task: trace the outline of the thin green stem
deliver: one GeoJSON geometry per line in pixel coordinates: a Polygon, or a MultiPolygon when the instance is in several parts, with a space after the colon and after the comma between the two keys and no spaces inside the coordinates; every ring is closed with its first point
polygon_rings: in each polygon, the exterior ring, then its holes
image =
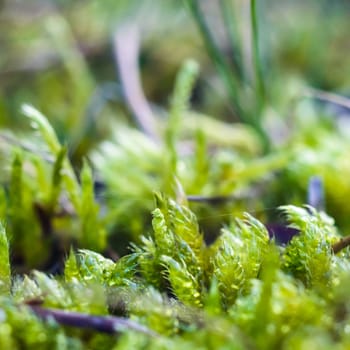
{"type": "Polygon", "coordinates": [[[197,25],[204,40],[205,45],[207,50],[219,73],[225,85],[230,98],[233,102],[234,106],[239,118],[244,122],[249,123],[249,121],[246,116],[242,111],[238,98],[238,82],[232,71],[225,60],[210,31],[204,17],[197,0],[185,0],[185,4],[186,3],[197,25]]]}
{"type": "MultiPolygon", "coordinates": [[[[264,152],[268,151],[270,147],[270,141],[268,136],[262,126],[260,118],[264,102],[264,88],[262,76],[262,72],[258,52],[258,34],[255,1],[251,0],[253,36],[253,47],[257,86],[257,112],[253,115],[242,109],[238,92],[242,82],[239,76],[233,72],[217,44],[205,20],[204,15],[201,10],[199,4],[199,0],[183,0],[189,9],[191,14],[195,21],[204,40],[205,45],[209,55],[226,87],[228,96],[231,100],[236,113],[241,121],[251,126],[260,135],[264,152]]],[[[229,2],[224,3],[222,0],[221,5],[229,6],[229,2]]],[[[226,21],[232,22],[227,15],[226,21]]],[[[232,36],[231,40],[235,41],[232,36]]]]}
{"type": "Polygon", "coordinates": [[[238,35],[237,27],[235,25],[234,11],[233,4],[232,0],[220,0],[220,7],[221,13],[230,42],[232,53],[232,62],[236,72],[241,82],[243,79],[242,58],[240,54],[240,50],[239,46],[240,42],[238,35]]]}
{"type": "Polygon", "coordinates": [[[253,58],[255,74],[256,83],[257,105],[257,114],[256,118],[260,118],[260,114],[262,110],[265,100],[265,89],[263,77],[262,67],[259,52],[259,36],[257,14],[257,9],[256,0],[250,0],[250,11],[252,31],[252,40],[253,58]]]}

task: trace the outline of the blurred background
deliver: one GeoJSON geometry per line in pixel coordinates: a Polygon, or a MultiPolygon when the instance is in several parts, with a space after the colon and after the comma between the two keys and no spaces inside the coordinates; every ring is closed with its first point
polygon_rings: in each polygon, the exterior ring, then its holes
{"type": "MultiPolygon", "coordinates": [[[[175,74],[184,60],[190,57],[197,60],[201,67],[200,80],[197,85],[194,98],[196,108],[218,118],[230,118],[230,103],[227,99],[195,25],[183,2],[178,0],[156,0],[128,1],[124,0],[78,1],[2,0],[0,6],[1,33],[0,38],[0,122],[3,127],[23,127],[20,107],[24,102],[33,104],[51,120],[61,139],[75,145],[74,156],[81,157],[95,140],[105,135],[104,122],[106,118],[128,118],[129,113],[118,91],[120,83],[113,43],[116,33],[125,23],[137,25],[140,36],[140,64],[143,88],[148,99],[156,105],[167,107],[174,82],[175,74]],[[82,145],[81,129],[95,112],[100,122],[94,124],[93,139],[82,145]],[[99,111],[94,111],[92,105],[99,97],[104,100],[99,111]]],[[[344,0],[327,1],[311,0],[302,2],[288,1],[258,0],[259,12],[260,46],[268,88],[278,104],[300,80],[316,88],[349,94],[350,77],[349,2],[344,0]]],[[[218,5],[220,1],[200,1],[211,29],[222,50],[229,56],[231,52],[218,5]]],[[[241,41],[247,36],[247,18],[245,1],[237,0],[233,2],[237,9],[235,26],[239,27],[241,41]]],[[[243,42],[243,51],[248,48],[243,42]]]]}

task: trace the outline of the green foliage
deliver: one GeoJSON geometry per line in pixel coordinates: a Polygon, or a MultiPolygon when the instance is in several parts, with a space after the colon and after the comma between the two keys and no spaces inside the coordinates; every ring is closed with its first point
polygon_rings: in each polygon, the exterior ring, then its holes
{"type": "MultiPolygon", "coordinates": [[[[4,344],[16,344],[23,341],[30,348],[31,341],[11,332],[21,327],[21,320],[29,318],[36,330],[29,330],[33,336],[44,330],[51,335],[43,340],[43,346],[59,341],[77,346],[82,343],[87,344],[82,333],[64,329],[57,324],[38,320],[23,304],[35,301],[44,307],[84,313],[91,315],[107,315],[109,309],[118,310],[133,320],[158,333],[155,337],[126,329],[123,336],[115,339],[93,332],[88,342],[91,348],[113,346],[117,349],[133,346],[137,348],[204,348],[264,349],[279,348],[288,349],[302,341],[294,334],[304,334],[306,343],[322,332],[330,347],[338,343],[327,334],[336,334],[341,344],[347,344],[346,322],[350,317],[350,306],[346,295],[350,272],[347,252],[335,256],[331,250],[331,245],[340,238],[334,227],[332,219],[325,214],[310,207],[302,208],[291,206],[281,207],[291,225],[301,232],[285,247],[278,247],[270,240],[265,226],[247,213],[244,219],[233,220],[230,225],[223,229],[215,242],[208,246],[205,242],[199,228],[196,217],[188,207],[164,196],[155,195],[157,207],[153,212],[153,237],[142,239],[143,243],[133,247],[134,253],[124,256],[115,262],[93,251],[88,250],[70,251],[65,263],[64,276],[49,276],[42,272],[34,271],[31,276],[15,276],[12,282],[11,299],[2,299],[0,304],[6,317],[6,324],[11,333],[0,331],[0,341],[4,344]],[[16,316],[16,307],[24,307],[22,316],[16,316]],[[340,320],[337,315],[340,308],[344,314],[340,320]],[[305,335],[305,329],[313,330],[305,335]],[[321,288],[326,285],[327,293],[321,288]]],[[[4,275],[9,282],[10,274],[8,265],[4,275]]],[[[3,250],[8,260],[8,247],[6,243],[3,250]]]]}
{"type": "MultiPolygon", "coordinates": [[[[323,180],[325,193],[327,213],[335,219],[338,228],[345,233],[349,230],[347,215],[349,208],[348,203],[346,199],[349,194],[349,188],[346,179],[350,172],[350,168],[347,161],[348,157],[349,138],[346,131],[340,134],[338,130],[324,120],[315,115],[309,118],[306,124],[304,119],[298,121],[296,127],[298,130],[296,137],[286,145],[291,151],[289,161],[280,173],[279,180],[272,184],[270,190],[277,198],[272,206],[278,203],[289,203],[301,206],[304,202],[303,198],[306,194],[306,184],[311,176],[318,174],[323,180]],[[285,191],[286,185],[290,190],[287,195],[285,191]]],[[[305,111],[304,117],[310,113],[305,111]]]]}
{"type": "Polygon", "coordinates": [[[177,175],[177,160],[178,158],[176,148],[176,141],[181,123],[181,119],[188,108],[189,101],[193,90],[193,86],[199,69],[197,62],[191,60],[184,63],[182,68],[179,72],[177,76],[169,113],[169,120],[167,124],[166,134],[165,136],[169,154],[170,162],[168,167],[169,175],[169,179],[167,184],[169,192],[170,188],[169,186],[172,182],[172,177],[177,175]]]}
{"type": "Polygon", "coordinates": [[[179,262],[167,256],[163,256],[162,261],[166,267],[167,277],[170,283],[173,293],[186,305],[193,306],[197,306],[197,307],[202,305],[202,301],[200,280],[198,280],[198,277],[191,274],[188,267],[185,262],[179,262]]]}
{"type": "Polygon", "coordinates": [[[167,124],[168,132],[169,144],[175,141],[176,134],[181,125],[181,119],[188,108],[191,95],[193,91],[194,84],[199,72],[199,67],[197,62],[193,60],[189,60],[184,63],[177,76],[174,90],[169,113],[169,123],[167,124]]]}
{"type": "Polygon", "coordinates": [[[105,199],[110,211],[106,222],[111,222],[117,232],[121,231],[126,235],[134,237],[142,232],[144,228],[144,214],[150,212],[153,208],[153,191],[161,186],[161,181],[163,165],[163,157],[158,146],[151,140],[139,131],[124,127],[120,128],[116,125],[114,139],[112,142],[106,142],[101,145],[99,150],[94,153],[91,158],[94,164],[100,173],[108,188],[108,192],[105,199]]]}
{"type": "MultiPolygon", "coordinates": [[[[282,169],[290,157],[286,151],[257,160],[252,157],[261,151],[262,144],[258,133],[250,126],[242,124],[227,124],[201,114],[191,112],[189,102],[198,69],[197,64],[191,60],[184,63],[177,76],[166,125],[162,125],[160,140],[153,140],[140,132],[115,123],[113,139],[101,144],[98,150],[92,153],[91,158],[107,188],[105,199],[110,210],[106,219],[109,226],[121,242],[126,235],[131,239],[137,241],[149,223],[149,213],[153,207],[152,197],[155,190],[159,191],[176,198],[178,189],[177,182],[181,183],[185,194],[202,194],[206,196],[229,196],[246,190],[248,186],[261,178],[270,176],[272,171],[282,169]]],[[[227,210],[235,209],[241,205],[230,203],[227,210]]],[[[215,209],[210,208],[210,214],[215,214],[215,209]]]]}
{"type": "Polygon", "coordinates": [[[8,233],[19,261],[24,260],[28,267],[40,266],[45,265],[50,258],[50,250],[56,250],[55,245],[60,244],[65,249],[75,240],[80,247],[102,251],[106,246],[106,238],[107,234],[101,217],[100,208],[95,199],[93,178],[92,173],[88,165],[84,163],[79,182],[73,170],[67,155],[67,148],[60,144],[54,130],[44,116],[31,106],[25,105],[22,110],[30,119],[32,124],[41,133],[38,143],[44,151],[48,150],[48,155],[38,156],[22,151],[16,151],[12,161],[8,198],[4,198],[5,202],[3,211],[8,220],[8,233]],[[44,146],[40,143],[44,140],[44,146]]]}
{"type": "Polygon", "coordinates": [[[153,212],[153,222],[154,240],[143,238],[143,247],[137,249],[139,256],[139,261],[141,272],[148,282],[159,287],[165,284],[168,279],[173,292],[180,300],[186,304],[199,307],[202,303],[202,292],[204,280],[204,241],[194,214],[185,206],[180,205],[172,200],[156,194],[156,199],[158,207],[153,212]]]}
{"type": "Polygon", "coordinates": [[[234,302],[237,296],[247,291],[250,287],[251,279],[257,278],[260,268],[268,247],[269,237],[266,228],[259,222],[247,214],[246,221],[237,220],[227,229],[222,230],[222,234],[214,245],[216,250],[211,257],[213,266],[213,276],[218,284],[218,288],[221,294],[222,303],[225,308],[230,307],[234,302]]]}
{"type": "Polygon", "coordinates": [[[314,209],[310,207],[302,208],[291,206],[283,206],[281,209],[283,210],[291,227],[298,229],[301,232],[295,236],[285,249],[283,256],[284,258],[284,268],[296,277],[301,279],[306,285],[317,286],[323,288],[329,284],[331,280],[331,269],[333,257],[331,250],[331,244],[340,238],[335,229],[333,220],[324,213],[319,213],[314,209]]]}
{"type": "Polygon", "coordinates": [[[128,305],[128,310],[131,316],[137,318],[152,329],[160,333],[168,336],[176,334],[179,330],[180,324],[181,311],[183,311],[180,304],[179,304],[174,300],[170,301],[167,297],[163,295],[157,290],[151,287],[143,291],[142,294],[137,294],[130,298],[128,305]]]}
{"type": "Polygon", "coordinates": [[[260,137],[266,152],[270,146],[270,141],[268,136],[262,125],[263,112],[267,101],[265,87],[262,64],[262,59],[259,44],[258,12],[256,1],[251,0],[249,6],[250,19],[249,23],[251,36],[249,43],[251,47],[249,57],[252,67],[250,67],[254,74],[253,82],[247,79],[252,72],[248,73],[246,68],[242,61],[241,57],[247,54],[242,46],[242,44],[233,27],[238,18],[234,10],[235,5],[231,4],[227,1],[223,0],[219,2],[222,20],[226,27],[228,34],[230,47],[233,52],[233,56],[232,60],[228,60],[217,41],[213,32],[210,28],[205,12],[198,0],[185,0],[184,2],[198,27],[208,53],[223,82],[228,97],[236,114],[241,121],[253,127],[260,137]],[[252,89],[254,93],[249,95],[250,100],[248,105],[245,91],[245,90],[252,89]]]}
{"type": "MultiPolygon", "coordinates": [[[[346,118],[338,118],[350,105],[345,97],[317,90],[329,88],[346,91],[349,80],[346,51],[348,19],[345,11],[338,11],[341,2],[314,1],[307,4],[288,4],[288,22],[284,17],[287,4],[273,1],[265,6],[257,2],[185,0],[223,84],[214,77],[192,27],[177,1],[132,1],[74,2],[60,1],[59,12],[45,11],[33,20],[36,11],[19,11],[19,21],[6,21],[4,58],[1,62],[3,93],[0,97],[0,121],[11,125],[12,131],[0,130],[0,349],[307,349],[350,349],[350,304],[348,296],[350,285],[350,250],[346,245],[350,240],[341,236],[349,230],[349,135],[346,118]],[[149,33],[140,46],[140,73],[135,66],[126,76],[135,78],[142,77],[154,124],[154,139],[134,129],[126,107],[130,107],[136,119],[143,115],[130,99],[123,101],[121,91],[129,88],[124,81],[103,83],[104,78],[114,76],[114,62],[104,52],[113,30],[119,31],[119,12],[127,8],[125,18],[131,27],[131,38],[125,35],[125,47],[143,31],[149,33]],[[295,204],[280,207],[289,225],[299,231],[288,244],[279,246],[271,239],[263,223],[273,224],[278,218],[274,209],[282,203],[295,204]],[[309,178],[316,175],[324,180],[328,216],[304,204],[309,178]],[[23,112],[38,133],[28,132],[17,114],[18,104],[27,101],[43,110],[43,114],[29,104],[24,105],[23,112]],[[152,35],[156,27],[166,34],[163,39],[152,35]],[[163,110],[175,79],[168,111],[163,110]],[[185,62],[176,74],[184,56],[196,58],[185,62]],[[78,20],[82,12],[86,17],[85,26],[78,20]],[[132,27],[142,17],[142,28],[132,27]],[[328,111],[337,118],[324,118],[328,111]],[[216,5],[220,18],[211,10],[216,5]],[[301,80],[301,70],[309,75],[301,80]],[[231,124],[226,120],[243,122],[231,124]]],[[[12,4],[5,2],[3,11],[10,20],[14,13],[12,4]]]]}
{"type": "Polygon", "coordinates": [[[327,327],[327,319],[324,315],[324,305],[321,299],[304,289],[302,285],[282,273],[278,272],[274,280],[270,282],[265,281],[254,281],[251,291],[248,295],[240,297],[230,312],[234,322],[250,336],[254,338],[259,349],[263,349],[280,348],[286,339],[296,331],[310,325],[327,327]]]}
{"type": "Polygon", "coordinates": [[[127,286],[131,288],[136,288],[136,281],[135,277],[136,269],[137,254],[126,255],[119,259],[116,263],[109,259],[105,258],[101,255],[92,251],[84,250],[79,250],[76,255],[71,251],[65,265],[65,278],[66,282],[72,282],[77,281],[89,283],[101,284],[107,287],[112,287],[127,286]]]}
{"type": "MultiPolygon", "coordinates": [[[[25,260],[26,267],[44,264],[57,243],[61,245],[64,256],[72,244],[84,249],[71,249],[64,264],[64,276],[55,276],[36,270],[27,275],[15,274],[11,277],[7,237],[3,229],[1,249],[3,295],[0,306],[6,316],[6,321],[0,330],[0,341],[15,348],[17,343],[32,348],[32,340],[11,333],[21,327],[22,318],[11,318],[17,308],[24,308],[23,318],[29,317],[33,336],[46,329],[50,338],[43,338],[43,347],[61,342],[64,346],[98,348],[180,348],[205,348],[264,349],[302,347],[320,334],[329,346],[348,344],[347,322],[350,318],[350,307],[346,297],[350,269],[348,248],[335,255],[331,247],[342,238],[329,216],[310,207],[281,206],[289,225],[300,232],[285,246],[280,248],[270,239],[266,227],[257,219],[248,214],[242,219],[218,220],[225,227],[210,236],[210,245],[204,238],[205,225],[201,225],[193,205],[190,209],[186,193],[229,194],[248,187],[261,176],[269,179],[268,174],[296,161],[294,152],[283,152],[265,156],[256,161],[249,153],[220,150],[211,158],[207,153],[211,140],[206,128],[195,128],[196,141],[191,156],[181,154],[179,145],[185,137],[181,130],[195,71],[180,73],[171,113],[173,120],[165,133],[165,151],[140,133],[125,129],[117,135],[119,144],[108,144],[108,155],[98,155],[107,178],[107,191],[116,190],[117,196],[106,199],[107,216],[101,218],[101,207],[95,198],[93,171],[85,160],[78,177],[74,172],[65,147],[60,144],[54,131],[45,118],[33,108],[25,109],[39,130],[38,145],[49,152],[35,156],[26,150],[16,151],[13,157],[8,191],[3,191],[1,212],[8,221],[8,236],[17,261],[25,260]],[[44,308],[104,316],[114,311],[157,334],[123,329],[120,339],[100,334],[95,330],[83,331],[65,327],[36,318],[30,309],[33,302],[44,308]],[[150,196],[154,196],[156,208],[152,212],[152,230],[131,242],[133,252],[114,261],[100,254],[107,245],[107,228],[122,222],[129,232],[147,232],[142,212],[152,207],[150,196]],[[153,194],[155,188],[165,191],[165,195],[153,194]],[[42,249],[48,254],[37,256],[42,249]],[[108,164],[111,156],[117,160],[108,164]],[[117,198],[118,208],[112,208],[117,198]],[[138,204],[141,198],[146,203],[138,204]],[[176,199],[169,197],[172,192],[176,199]]],[[[228,206],[231,218],[241,205],[235,202],[228,206]]],[[[212,207],[208,214],[216,213],[212,207]]]]}

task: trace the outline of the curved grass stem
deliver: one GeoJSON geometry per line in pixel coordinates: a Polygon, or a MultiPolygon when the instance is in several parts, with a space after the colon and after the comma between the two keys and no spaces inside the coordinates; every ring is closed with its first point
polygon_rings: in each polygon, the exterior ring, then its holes
{"type": "Polygon", "coordinates": [[[253,60],[255,75],[256,90],[257,106],[257,118],[260,118],[261,113],[264,105],[265,99],[265,89],[261,61],[259,51],[259,35],[257,13],[257,5],[256,0],[250,0],[250,11],[252,31],[252,44],[253,60]]]}
{"type": "Polygon", "coordinates": [[[232,57],[231,59],[237,75],[241,81],[244,81],[242,65],[242,58],[240,52],[240,41],[238,36],[238,32],[235,24],[234,11],[233,4],[231,0],[220,0],[220,7],[221,13],[225,26],[230,43],[231,48],[232,52],[232,57]]]}
{"type": "Polygon", "coordinates": [[[185,0],[190,12],[196,23],[203,39],[207,50],[210,57],[217,69],[220,76],[226,87],[229,97],[233,101],[234,108],[237,113],[238,117],[244,122],[249,123],[249,121],[244,113],[242,113],[241,107],[238,98],[238,93],[239,83],[237,79],[234,75],[231,69],[227,63],[221,51],[217,45],[213,36],[205,20],[204,15],[201,10],[198,0],[185,0]]]}

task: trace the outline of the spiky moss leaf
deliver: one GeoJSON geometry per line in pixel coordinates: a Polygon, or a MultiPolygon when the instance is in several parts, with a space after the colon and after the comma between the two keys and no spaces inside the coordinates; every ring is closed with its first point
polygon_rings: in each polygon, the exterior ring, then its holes
{"type": "Polygon", "coordinates": [[[164,243],[157,246],[166,248],[164,247],[169,244],[171,253],[164,255],[174,256],[173,246],[176,241],[181,243],[181,241],[185,242],[192,251],[196,258],[198,266],[203,267],[204,263],[204,251],[205,245],[203,237],[199,229],[198,223],[195,215],[187,206],[178,204],[176,201],[166,198],[159,194],[155,194],[156,204],[158,208],[154,211],[157,213],[157,217],[155,221],[157,232],[155,232],[155,236],[158,240],[163,239],[164,243]]]}
{"type": "Polygon", "coordinates": [[[244,221],[238,220],[232,223],[228,229],[223,229],[221,234],[214,246],[214,251],[211,252],[212,276],[216,279],[221,296],[222,307],[227,308],[232,305],[239,294],[247,292],[250,287],[250,281],[258,276],[258,273],[266,253],[268,249],[269,239],[268,233],[264,225],[246,213],[244,221]]]}
{"type": "Polygon", "coordinates": [[[76,255],[79,272],[79,279],[85,281],[91,281],[102,284],[106,284],[110,276],[110,274],[115,264],[112,260],[105,258],[101,255],[95,252],[88,250],[79,250],[77,256],[76,255]]]}
{"type": "Polygon", "coordinates": [[[180,205],[173,200],[169,199],[168,210],[169,219],[171,227],[175,235],[177,236],[187,243],[194,253],[200,266],[203,266],[203,260],[204,248],[205,246],[203,236],[200,232],[196,216],[188,207],[180,205]]]}
{"type": "Polygon", "coordinates": [[[116,262],[106,258],[99,254],[92,251],[84,250],[79,250],[76,256],[72,250],[65,264],[65,282],[73,282],[88,283],[92,282],[100,285],[112,287],[127,286],[127,287],[137,289],[138,286],[135,277],[137,270],[138,255],[136,253],[124,256],[116,262]]]}
{"type": "Polygon", "coordinates": [[[245,218],[243,222],[238,221],[238,223],[241,223],[242,234],[243,238],[248,240],[251,239],[256,245],[261,247],[266,246],[269,240],[269,235],[267,230],[265,226],[258,220],[252,216],[248,213],[244,213],[244,218],[245,218]]]}
{"type": "MultiPolygon", "coordinates": [[[[100,267],[105,267],[104,258],[87,256],[90,255],[87,251],[78,253],[78,259],[76,256],[72,250],[65,264],[65,288],[68,292],[73,302],[72,308],[76,311],[85,312],[91,312],[95,314],[107,313],[106,295],[105,288],[107,281],[108,271],[101,271],[100,267]],[[98,263],[102,260],[102,264],[98,263]]],[[[97,253],[90,252],[94,255],[97,253]]],[[[112,266],[107,263],[110,267],[112,266]]]]}
{"type": "Polygon", "coordinates": [[[9,245],[4,225],[0,222],[0,294],[7,294],[10,292],[11,282],[11,274],[9,256],[9,245]]]}
{"type": "Polygon", "coordinates": [[[186,268],[192,277],[197,280],[198,285],[203,285],[203,266],[204,246],[203,236],[200,234],[198,225],[194,214],[187,208],[178,204],[174,201],[168,199],[157,193],[155,196],[157,207],[153,212],[153,218],[152,223],[154,231],[154,240],[142,237],[143,247],[134,249],[138,252],[140,269],[146,280],[155,286],[160,287],[165,284],[161,273],[164,269],[162,257],[165,256],[181,264],[185,264],[186,268]]]}
{"type": "Polygon", "coordinates": [[[199,284],[203,285],[205,281],[204,278],[204,270],[202,265],[188,243],[178,238],[176,241],[175,249],[173,252],[172,257],[177,261],[185,263],[187,269],[191,275],[195,276],[199,284]]]}
{"type": "Polygon", "coordinates": [[[170,257],[166,256],[162,256],[161,259],[166,267],[167,271],[167,277],[169,280],[172,289],[177,298],[181,301],[186,305],[197,307],[201,307],[203,303],[202,288],[196,277],[189,272],[185,262],[181,261],[177,261],[170,257]]]}
{"type": "Polygon", "coordinates": [[[175,244],[175,239],[173,233],[169,229],[167,225],[166,219],[161,209],[157,208],[152,212],[153,219],[152,220],[153,231],[154,233],[155,242],[157,246],[158,254],[171,255],[175,244]]]}
{"type": "Polygon", "coordinates": [[[227,237],[225,241],[218,251],[214,258],[213,265],[214,263],[214,270],[213,274],[214,278],[218,281],[218,288],[220,292],[222,305],[226,308],[233,304],[238,294],[243,287],[246,282],[246,280],[243,267],[240,260],[239,256],[236,255],[231,244],[228,243],[229,239],[227,237]]]}
{"type": "Polygon", "coordinates": [[[334,225],[334,220],[325,213],[323,212],[319,212],[314,208],[310,206],[306,206],[302,208],[291,205],[280,206],[280,209],[286,217],[288,222],[289,226],[299,230],[303,232],[311,230],[319,229],[319,234],[323,237],[329,240],[339,237],[339,236],[334,225]]]}
{"type": "Polygon", "coordinates": [[[134,254],[126,255],[119,259],[114,265],[110,272],[110,275],[108,281],[108,285],[113,287],[114,286],[126,286],[131,289],[135,288],[133,289],[139,288],[135,279],[135,275],[137,271],[138,262],[139,256],[135,252],[134,254]]]}
{"type": "Polygon", "coordinates": [[[311,207],[301,208],[289,205],[281,207],[287,218],[289,225],[294,228],[298,229],[300,233],[294,237],[284,250],[283,259],[283,265],[284,269],[303,281],[308,286],[318,286],[322,289],[331,282],[331,269],[333,258],[331,247],[332,243],[339,238],[335,228],[333,220],[324,213],[318,212],[311,207]]]}
{"type": "Polygon", "coordinates": [[[72,248],[71,247],[68,257],[65,261],[64,272],[64,278],[66,282],[69,282],[80,279],[80,272],[79,270],[77,261],[76,256],[72,248]]]}

